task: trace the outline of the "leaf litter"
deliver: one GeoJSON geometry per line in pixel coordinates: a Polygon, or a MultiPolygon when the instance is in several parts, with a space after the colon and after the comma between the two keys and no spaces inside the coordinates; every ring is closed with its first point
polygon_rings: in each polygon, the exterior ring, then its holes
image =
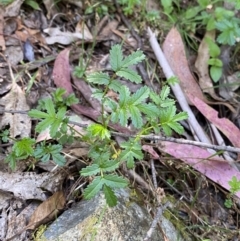
{"type": "MultiPolygon", "coordinates": [[[[71,57],[77,49],[81,47],[81,43],[93,43],[94,37],[99,47],[93,52],[89,51],[92,55],[86,70],[92,72],[100,69],[104,71],[109,69],[109,62],[108,55],[111,44],[123,41],[125,49],[136,48],[137,42],[125,27],[121,25],[119,17],[112,19],[106,16],[93,24],[89,21],[76,20],[68,25],[64,25],[65,20],[72,19],[73,11],[69,8],[70,14],[62,9],[64,16],[57,16],[58,11],[52,1],[42,1],[48,11],[45,19],[37,18],[37,14],[33,14],[33,19],[29,18],[25,21],[20,18],[16,19],[24,0],[18,0],[4,8],[4,18],[0,19],[0,46],[4,51],[6,40],[9,55],[13,54],[13,61],[9,60],[13,67],[28,69],[30,76],[32,70],[40,67],[36,62],[40,59],[44,60],[51,54],[53,58],[45,62],[47,85],[52,85],[50,78],[52,76],[55,86],[64,88],[68,94],[77,93],[84,101],[71,107],[73,111],[82,118],[78,122],[86,124],[97,122],[101,111],[101,106],[99,102],[91,97],[92,89],[84,80],[80,80],[73,75],[73,67],[76,63],[71,57]],[[5,18],[11,16],[18,25],[17,30],[12,27],[9,36],[4,36],[3,31],[7,22],[5,18]],[[23,66],[19,64],[23,58],[24,47],[31,52],[25,56],[31,62],[23,66]],[[99,59],[103,60],[105,64],[101,65],[99,59]],[[41,25],[45,26],[42,32],[41,25]],[[29,39],[31,46],[27,45],[29,39]],[[53,66],[54,57],[57,56],[53,66]]],[[[185,48],[180,35],[174,27],[166,37],[163,47],[164,52],[174,72],[178,77],[190,103],[198,109],[206,119],[216,126],[234,146],[239,147],[239,130],[229,119],[217,117],[220,113],[210,107],[213,103],[206,98],[206,92],[214,99],[219,101],[218,105],[225,105],[233,112],[235,108],[228,103],[222,102],[220,97],[213,91],[206,64],[208,57],[208,51],[203,39],[200,45],[196,64],[198,68],[199,86],[189,67],[185,52],[185,48]]],[[[24,208],[36,209],[29,222],[24,219],[18,223],[19,230],[25,229],[28,224],[33,230],[37,227],[36,223],[40,224],[46,222],[52,213],[63,208],[65,204],[64,196],[61,191],[62,183],[66,176],[61,173],[59,169],[53,174],[54,165],[46,164],[41,166],[36,163],[35,168],[46,171],[41,174],[33,172],[20,172],[12,173],[2,172],[0,183],[7,183],[1,186],[0,191],[7,194],[2,208],[2,216],[17,220],[16,208],[9,203],[9,199],[13,197],[22,200],[21,204],[30,199],[44,201],[38,208],[27,206],[24,208]],[[6,207],[12,210],[11,215],[5,212],[6,207]],[[61,200],[60,207],[56,207],[56,200],[61,200]],[[45,192],[46,190],[52,195],[49,199],[45,192]],[[57,184],[53,183],[58,180],[57,184]]],[[[146,143],[141,147],[145,152],[150,154],[150,158],[157,159],[165,158],[164,154],[159,155],[159,149],[184,163],[177,164],[168,160],[161,167],[167,173],[171,170],[171,174],[167,174],[165,178],[169,180],[174,179],[178,182],[183,177],[182,173],[185,167],[184,162],[200,173],[229,191],[228,182],[232,176],[239,177],[239,172],[221,158],[212,154],[203,148],[163,141],[158,149],[146,143]]],[[[0,91],[5,95],[0,98],[1,110],[8,110],[25,111],[30,108],[26,102],[25,87],[29,79],[23,70],[20,78],[8,88],[1,87],[0,91]]],[[[32,122],[28,116],[16,113],[5,113],[0,116],[0,124],[2,129],[9,125],[11,136],[19,138],[27,136],[31,136],[32,122]]],[[[78,147],[68,146],[65,150],[67,155],[71,156],[71,165],[80,160],[84,162],[89,147],[78,147]]],[[[185,186],[181,183],[179,187],[183,194],[191,197],[187,192],[193,191],[191,185],[199,174],[192,175],[187,173],[190,178],[186,178],[187,191],[185,186]]],[[[14,235],[14,230],[12,226],[7,227],[7,222],[0,222],[4,230],[13,230],[0,233],[0,239],[5,236],[10,237],[14,235]]],[[[129,129],[115,124],[110,126],[117,131],[125,133],[130,133],[129,129]]],[[[37,141],[44,141],[49,140],[48,129],[45,133],[40,133],[37,141]]],[[[130,87],[129,83],[124,83],[134,92],[141,87],[136,85],[130,87]]],[[[21,234],[17,240],[26,240],[25,234],[21,234]]],[[[114,98],[118,98],[117,93],[108,93],[114,98]]],[[[82,2],[75,1],[78,7],[82,8],[82,2]]],[[[154,73],[149,72],[150,77],[155,80],[154,73]]],[[[37,88],[40,84],[35,81],[33,85],[37,88]]],[[[154,87],[159,88],[158,83],[153,82],[154,87]]],[[[71,173],[68,178],[77,179],[71,173]]],[[[81,58],[85,60],[85,52],[83,52],[81,58]]],[[[70,172],[69,166],[64,170],[70,172]]],[[[153,66],[150,58],[149,63],[153,66]]],[[[43,81],[40,76],[39,82],[43,81]]],[[[206,204],[211,201],[205,200],[206,204]]],[[[209,191],[206,187],[205,193],[209,191]]],[[[207,181],[207,185],[211,182],[207,181]]]]}

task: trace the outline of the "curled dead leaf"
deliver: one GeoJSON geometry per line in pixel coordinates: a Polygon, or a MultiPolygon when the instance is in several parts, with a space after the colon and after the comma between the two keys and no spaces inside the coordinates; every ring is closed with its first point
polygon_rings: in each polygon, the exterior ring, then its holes
{"type": "Polygon", "coordinates": [[[41,204],[40,204],[31,217],[28,225],[27,228],[28,229],[32,230],[38,227],[43,224],[45,224],[50,221],[54,219],[59,212],[60,211],[63,209],[66,201],[64,195],[65,194],[61,191],[59,191],[55,193],[49,198],[41,204]]]}

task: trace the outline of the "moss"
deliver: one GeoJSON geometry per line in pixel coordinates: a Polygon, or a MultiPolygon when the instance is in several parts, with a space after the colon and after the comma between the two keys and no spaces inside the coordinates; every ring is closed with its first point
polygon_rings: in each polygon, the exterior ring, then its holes
{"type": "MultiPolygon", "coordinates": [[[[186,230],[186,224],[180,219],[172,212],[170,210],[166,209],[163,214],[163,216],[173,224],[177,231],[179,231],[180,234],[183,238],[185,240],[192,240],[192,237],[191,239],[189,238],[189,234],[186,230]]],[[[171,197],[170,195],[166,197],[164,201],[165,202],[169,201],[173,206],[177,203],[176,199],[172,196],[171,197]]],[[[173,208],[177,210],[178,210],[179,207],[175,207],[173,208]]]]}
{"type": "Polygon", "coordinates": [[[38,228],[33,236],[34,241],[47,241],[47,239],[43,236],[42,236],[46,229],[47,229],[47,225],[40,225],[42,226],[38,226],[40,227],[38,228]]]}

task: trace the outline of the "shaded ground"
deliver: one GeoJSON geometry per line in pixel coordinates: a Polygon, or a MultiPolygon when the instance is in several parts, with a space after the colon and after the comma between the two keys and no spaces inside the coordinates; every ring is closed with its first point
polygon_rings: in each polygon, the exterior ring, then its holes
{"type": "MultiPolygon", "coordinates": [[[[206,29],[200,25],[193,26],[195,22],[191,19],[183,21],[184,16],[180,14],[177,28],[170,30],[174,24],[170,22],[159,3],[150,2],[133,6],[129,4],[118,5],[115,1],[105,1],[107,3],[74,1],[60,1],[57,5],[50,1],[44,1],[39,6],[40,10],[34,9],[22,1],[15,1],[15,5],[9,5],[1,8],[0,31],[1,60],[0,73],[1,114],[0,124],[2,131],[9,130],[11,138],[18,139],[26,137],[36,137],[39,142],[46,140],[50,143],[58,144],[49,137],[49,132],[35,133],[34,128],[37,122],[26,115],[27,111],[36,107],[39,100],[51,96],[58,86],[64,88],[69,95],[73,91],[81,103],[69,109],[67,114],[75,121],[85,126],[98,120],[102,105],[91,97],[94,86],[86,82],[86,77],[91,73],[97,71],[110,72],[109,53],[112,45],[121,44],[125,56],[140,48],[146,56],[146,61],[137,65],[136,70],[143,79],[143,83],[135,84],[121,80],[122,85],[126,85],[134,93],[143,86],[148,86],[158,94],[166,79],[150,45],[147,33],[148,25],[156,32],[157,38],[163,46],[164,53],[171,67],[181,82],[181,86],[198,121],[207,134],[212,143],[222,146],[224,140],[227,145],[239,147],[239,85],[238,72],[237,44],[232,47],[222,44],[220,58],[223,63],[223,73],[219,81],[214,84],[209,74],[209,48],[202,40],[205,36],[206,29]],[[210,122],[220,130],[220,134],[211,126],[210,122]],[[54,60],[62,54],[59,62],[54,60]],[[224,138],[219,140],[219,134],[224,138]]],[[[157,186],[164,190],[164,194],[174,200],[175,207],[169,211],[177,217],[173,222],[178,223],[178,218],[185,221],[185,227],[179,227],[190,233],[194,240],[239,240],[239,196],[231,197],[232,203],[228,209],[224,203],[229,196],[229,182],[233,176],[240,178],[237,161],[239,157],[236,153],[221,155],[209,161],[211,153],[200,147],[169,142],[155,143],[148,141],[141,141],[145,153],[144,160],[136,163],[136,167],[132,173],[123,168],[122,172],[128,177],[132,184],[144,197],[144,204],[154,206],[157,201],[153,191],[151,162],[155,164],[157,186]]],[[[66,166],[58,168],[54,162],[41,162],[32,158],[18,162],[14,173],[9,167],[12,163],[5,163],[6,157],[11,152],[12,140],[1,144],[1,169],[0,182],[1,200],[0,239],[16,234],[16,227],[21,236],[18,240],[29,240],[22,231],[35,208],[53,194],[52,200],[60,200],[58,210],[66,209],[74,202],[78,202],[83,198],[80,186],[85,187],[90,180],[79,176],[79,170],[92,160],[87,157],[89,146],[82,140],[69,145],[64,145],[63,153],[67,161],[66,166]],[[63,190],[64,194],[58,190],[63,190]]],[[[31,218],[27,228],[33,230],[43,223],[49,222],[48,218],[55,206],[47,210],[44,206],[39,212],[41,217],[35,213],[31,218]]],[[[182,136],[174,132],[173,137],[180,139],[194,140],[195,134],[186,122],[181,122],[185,130],[182,136]]],[[[111,126],[116,132],[125,133],[133,128],[130,124],[126,127],[121,127],[117,124],[111,126]]],[[[195,3],[179,1],[179,7],[183,12],[195,3]]],[[[108,95],[117,100],[119,94],[109,91],[108,95]]],[[[207,36],[214,39],[216,33],[208,31],[207,36]]],[[[181,105],[178,99],[177,104],[180,110],[181,105]]],[[[82,133],[82,127],[77,130],[82,133]]]]}

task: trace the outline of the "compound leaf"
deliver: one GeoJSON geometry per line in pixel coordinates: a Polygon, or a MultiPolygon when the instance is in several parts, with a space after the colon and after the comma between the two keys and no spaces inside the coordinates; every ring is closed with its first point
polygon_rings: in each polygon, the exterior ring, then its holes
{"type": "Polygon", "coordinates": [[[120,70],[116,72],[116,75],[120,77],[124,77],[126,79],[131,81],[132,82],[137,83],[137,84],[142,82],[142,79],[140,75],[139,75],[134,71],[130,69],[126,68],[122,69],[120,69],[120,70]]]}
{"type": "Polygon", "coordinates": [[[132,125],[133,123],[134,127],[139,128],[141,128],[143,124],[141,113],[137,107],[132,105],[128,107],[128,110],[132,120],[132,125]]]}
{"type": "Polygon", "coordinates": [[[110,187],[115,188],[122,188],[127,186],[128,185],[128,181],[124,178],[117,175],[111,174],[107,175],[104,175],[103,178],[104,184],[105,184],[110,187]]]}
{"type": "Polygon", "coordinates": [[[35,144],[35,140],[25,137],[20,140],[16,141],[13,146],[12,151],[15,152],[16,156],[18,157],[24,155],[32,155],[34,152],[33,145],[35,144]]]}
{"type": "Polygon", "coordinates": [[[109,139],[111,135],[110,134],[109,130],[102,125],[100,124],[95,123],[90,125],[89,125],[87,129],[88,129],[88,130],[93,136],[97,136],[101,138],[101,139],[105,139],[105,138],[109,139]]]}
{"type": "Polygon", "coordinates": [[[64,156],[59,153],[55,154],[52,154],[52,158],[55,163],[60,166],[64,166],[64,165],[66,161],[64,157],[64,156]]]}
{"type": "Polygon", "coordinates": [[[30,110],[28,113],[29,116],[35,118],[39,118],[40,119],[49,117],[49,114],[46,113],[38,110],[36,109],[32,109],[34,110],[30,110]]]}
{"type": "Polygon", "coordinates": [[[110,53],[110,62],[111,68],[115,71],[119,70],[122,66],[123,55],[122,53],[121,46],[119,45],[115,45],[111,48],[110,53]]]}
{"type": "Polygon", "coordinates": [[[44,100],[45,106],[46,109],[48,114],[51,116],[55,116],[55,110],[53,102],[50,98],[48,98],[44,100]]]}
{"type": "Polygon", "coordinates": [[[108,205],[108,206],[112,207],[116,206],[117,202],[117,198],[115,194],[111,188],[109,186],[105,185],[103,186],[103,190],[105,197],[106,201],[108,205]]]}
{"type": "Polygon", "coordinates": [[[99,72],[95,72],[97,73],[93,73],[88,76],[87,75],[87,80],[88,82],[97,84],[102,85],[100,84],[104,85],[108,85],[110,81],[110,78],[108,74],[99,72]]]}
{"type": "Polygon", "coordinates": [[[102,177],[98,176],[91,182],[93,183],[90,183],[84,191],[83,194],[85,198],[86,199],[90,199],[94,197],[102,188],[104,184],[104,179],[103,181],[102,177]]]}
{"type": "Polygon", "coordinates": [[[145,87],[140,88],[135,94],[133,94],[130,100],[130,103],[135,105],[139,104],[145,100],[147,98],[148,98],[150,92],[149,88],[145,86],[145,87]]]}
{"type": "Polygon", "coordinates": [[[87,168],[82,168],[82,170],[80,172],[81,175],[84,176],[90,176],[98,174],[100,171],[99,165],[97,164],[93,164],[86,167],[87,168]]]}
{"type": "Polygon", "coordinates": [[[111,172],[116,170],[119,166],[119,162],[116,160],[107,160],[109,161],[104,161],[104,162],[100,164],[100,169],[104,172],[111,172]]]}
{"type": "Polygon", "coordinates": [[[188,116],[187,112],[181,112],[173,116],[172,121],[176,122],[182,120],[184,120],[188,118],[188,116]]]}
{"type": "Polygon", "coordinates": [[[159,110],[157,106],[151,103],[146,104],[144,103],[137,105],[138,109],[143,113],[152,118],[157,117],[159,114],[159,110]]]}
{"type": "Polygon", "coordinates": [[[140,62],[145,59],[145,56],[142,51],[138,50],[139,51],[136,51],[131,54],[124,59],[122,63],[122,68],[128,68],[128,67],[136,64],[140,62]]]}

